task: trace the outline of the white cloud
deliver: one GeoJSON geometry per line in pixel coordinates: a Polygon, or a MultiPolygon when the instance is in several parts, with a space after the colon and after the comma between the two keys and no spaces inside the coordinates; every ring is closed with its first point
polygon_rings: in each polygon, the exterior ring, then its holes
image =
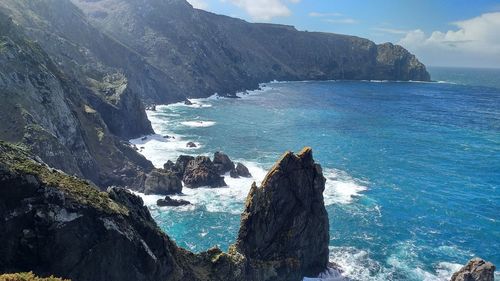
{"type": "Polygon", "coordinates": [[[314,12],[310,12],[308,15],[311,17],[339,17],[343,15],[341,13],[337,13],[333,12],[334,13],[326,13],[314,12]]]}
{"type": "Polygon", "coordinates": [[[194,8],[201,9],[207,9],[208,7],[208,3],[204,0],[187,0],[194,8]]]}
{"type": "Polygon", "coordinates": [[[356,20],[351,18],[343,18],[341,19],[325,19],[324,21],[329,23],[336,24],[357,24],[360,22],[356,20]]]}
{"type": "MultiPolygon", "coordinates": [[[[449,30],[445,32],[437,31],[432,32],[430,35],[419,29],[406,32],[405,36],[398,43],[416,54],[424,63],[432,65],[469,66],[500,67],[500,12],[494,13],[487,13],[467,20],[451,23],[457,28],[454,30],[449,30]]],[[[394,34],[403,34],[401,33],[391,32],[394,34]]],[[[391,33],[389,29],[385,31],[391,33]]]]}
{"type": "Polygon", "coordinates": [[[220,0],[223,2],[229,2],[244,10],[252,19],[260,21],[268,21],[275,17],[283,17],[290,16],[291,12],[286,3],[299,3],[301,0],[242,0],[220,0]]]}
{"type": "Polygon", "coordinates": [[[388,28],[376,27],[371,29],[374,30],[386,33],[395,34],[405,35],[409,33],[411,31],[406,30],[402,30],[398,29],[388,28]]]}

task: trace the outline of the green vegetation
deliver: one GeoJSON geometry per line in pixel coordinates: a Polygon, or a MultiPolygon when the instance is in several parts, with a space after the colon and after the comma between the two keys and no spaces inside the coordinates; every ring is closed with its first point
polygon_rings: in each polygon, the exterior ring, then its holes
{"type": "Polygon", "coordinates": [[[52,276],[44,278],[39,277],[35,276],[32,272],[25,272],[23,273],[18,273],[4,274],[0,275],[0,281],[71,281],[68,279],[63,279],[52,276]]]}
{"type": "Polygon", "coordinates": [[[90,183],[77,177],[70,176],[59,171],[50,168],[31,159],[26,149],[19,145],[9,144],[0,140],[0,163],[5,163],[10,169],[19,173],[34,175],[45,186],[55,187],[64,192],[67,196],[84,205],[88,205],[111,214],[119,214],[128,215],[128,210],[124,207],[111,200],[106,192],[102,192],[90,183]]]}

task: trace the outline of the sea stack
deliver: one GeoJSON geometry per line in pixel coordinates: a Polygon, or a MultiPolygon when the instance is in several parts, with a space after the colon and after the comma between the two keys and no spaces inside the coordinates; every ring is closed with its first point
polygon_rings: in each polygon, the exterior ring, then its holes
{"type": "Polygon", "coordinates": [[[267,272],[275,272],[277,280],[302,280],[303,276],[314,277],[327,268],[329,252],[328,248],[329,238],[329,227],[328,216],[324,205],[323,194],[325,183],[321,167],[314,162],[311,148],[305,148],[295,156],[292,152],[285,153],[282,157],[267,174],[260,187],[254,183],[248,195],[235,248],[253,264],[265,264],[271,267],[267,272]]]}

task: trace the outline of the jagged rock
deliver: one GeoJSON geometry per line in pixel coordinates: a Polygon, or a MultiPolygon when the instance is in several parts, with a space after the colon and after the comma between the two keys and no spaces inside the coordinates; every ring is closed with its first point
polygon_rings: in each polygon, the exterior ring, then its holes
{"type": "Polygon", "coordinates": [[[236,168],[234,164],[227,155],[221,152],[215,152],[214,154],[214,158],[213,163],[217,170],[219,174],[223,175],[224,174],[236,168]]]}
{"type": "Polygon", "coordinates": [[[170,171],[174,173],[181,181],[183,177],[185,169],[189,162],[195,159],[193,156],[192,156],[183,155],[179,156],[175,163],[169,160],[163,165],[164,170],[170,171]]]}
{"type": "MultiPolygon", "coordinates": [[[[157,226],[140,198],[123,189],[110,189],[110,193],[102,192],[89,182],[55,171],[51,171],[43,165],[29,158],[26,153],[17,148],[0,144],[0,218],[10,218],[0,220],[0,272],[23,272],[32,271],[38,275],[46,276],[52,274],[73,280],[92,280],[96,281],[113,280],[167,280],[176,275],[186,275],[177,262],[183,254],[177,247],[157,226]]],[[[194,280],[187,276],[187,280],[194,280]]]]}
{"type": "Polygon", "coordinates": [[[452,275],[451,281],[494,281],[495,266],[491,263],[479,258],[472,259],[463,267],[457,272],[452,275]]]}
{"type": "Polygon", "coordinates": [[[191,148],[195,148],[198,146],[193,142],[188,142],[186,145],[186,147],[191,148]]]}
{"type": "Polygon", "coordinates": [[[209,157],[203,156],[197,156],[195,159],[190,161],[187,165],[184,172],[183,179],[186,187],[193,188],[202,187],[200,186],[219,187],[226,186],[226,183],[224,182],[224,178],[220,176],[217,169],[212,162],[209,157]]]}
{"type": "MultiPolygon", "coordinates": [[[[144,175],[153,169],[153,165],[118,137],[136,136],[151,133],[151,126],[143,111],[142,103],[130,91],[123,89],[111,104],[87,85],[71,76],[72,72],[63,72],[61,64],[53,62],[47,53],[39,46],[39,42],[26,35],[17,23],[4,13],[7,1],[0,1],[0,20],[0,78],[0,140],[22,143],[49,165],[70,174],[74,174],[92,181],[103,189],[111,185],[128,186],[139,189],[143,188],[144,175]],[[128,128],[124,128],[123,123],[128,123],[128,128]],[[115,116],[123,116],[124,121],[115,116]]],[[[38,6],[39,12],[46,3],[9,1],[15,7],[26,4],[38,6]]],[[[125,89],[128,82],[118,83],[125,89]]],[[[22,13],[27,16],[25,7],[21,7],[22,13]]]]}
{"type": "Polygon", "coordinates": [[[233,178],[239,178],[238,171],[237,173],[236,169],[234,169],[230,171],[230,177],[233,178]]]}
{"type": "Polygon", "coordinates": [[[150,194],[165,195],[178,193],[182,192],[182,183],[179,177],[172,171],[155,169],[146,176],[144,191],[145,194],[150,194]]]}
{"type": "Polygon", "coordinates": [[[195,159],[193,156],[185,155],[180,155],[176,161],[176,166],[181,172],[183,174],[186,168],[186,167],[189,163],[191,161],[195,159]]]}
{"type": "Polygon", "coordinates": [[[247,167],[241,163],[237,163],[236,167],[230,171],[230,176],[233,178],[246,177],[250,177],[252,176],[249,171],[247,167]]]}
{"type": "Polygon", "coordinates": [[[188,201],[180,199],[173,199],[168,196],[167,196],[163,199],[161,199],[157,200],[157,205],[161,207],[168,206],[174,206],[172,207],[188,205],[192,204],[188,201]]]}
{"type": "Polygon", "coordinates": [[[328,248],[329,240],[329,229],[328,216],[324,205],[323,194],[325,182],[320,165],[314,163],[311,148],[304,148],[299,154],[295,155],[291,152],[285,153],[267,174],[260,187],[254,183],[248,195],[242,217],[241,226],[234,248],[253,263],[270,265],[280,280],[301,280],[304,276],[314,277],[327,268],[329,252],[328,248]]]}
{"type": "Polygon", "coordinates": [[[184,102],[185,105],[193,105],[193,103],[188,99],[187,98],[184,102]]]}
{"type": "Polygon", "coordinates": [[[164,170],[171,171],[175,171],[173,170],[177,168],[176,167],[175,163],[174,163],[170,160],[168,160],[163,166],[164,170]]]}
{"type": "Polygon", "coordinates": [[[322,199],[318,194],[324,186],[320,168],[309,157],[310,151],[306,150],[297,156],[286,154],[269,173],[261,188],[253,187],[246,204],[246,210],[242,217],[242,227],[236,246],[231,246],[228,254],[215,247],[198,254],[180,248],[163,232],[159,229],[141,198],[122,188],[109,188],[107,192],[101,192],[89,182],[67,175],[40,163],[19,147],[6,144],[0,141],[0,219],[0,233],[0,272],[31,272],[43,276],[53,275],[76,280],[113,281],[183,280],[198,281],[216,280],[233,281],[297,281],[307,274],[305,270],[324,267],[321,243],[326,238],[326,248],[328,237],[318,225],[319,220],[328,225],[322,199]],[[262,231],[262,238],[254,235],[257,230],[262,231]],[[295,205],[299,201],[307,204],[303,206],[295,205]],[[281,206],[285,208],[272,209],[281,206]],[[270,250],[276,250],[274,255],[270,250]]]}

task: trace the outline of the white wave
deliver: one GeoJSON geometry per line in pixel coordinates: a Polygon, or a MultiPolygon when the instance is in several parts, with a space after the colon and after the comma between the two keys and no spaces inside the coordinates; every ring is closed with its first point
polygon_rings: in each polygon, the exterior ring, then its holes
{"type": "Polygon", "coordinates": [[[349,281],[346,277],[342,275],[342,271],[338,269],[333,268],[329,268],[324,272],[320,273],[316,278],[309,278],[307,277],[303,278],[303,281],[349,281]]]}
{"type": "Polygon", "coordinates": [[[164,163],[165,163],[169,160],[175,161],[181,154],[190,154],[195,150],[201,148],[202,144],[198,142],[193,142],[197,145],[195,148],[187,147],[188,140],[184,140],[182,136],[172,134],[168,134],[169,138],[168,139],[161,135],[156,134],[130,140],[129,142],[137,147],[139,153],[141,154],[151,161],[155,167],[162,168],[164,163]]]}
{"type": "Polygon", "coordinates": [[[185,122],[181,122],[181,124],[186,126],[193,127],[210,127],[216,124],[216,122],[212,121],[183,121],[185,122]]]}
{"type": "Polygon", "coordinates": [[[372,259],[367,251],[357,249],[353,247],[336,247],[330,246],[330,261],[339,266],[343,276],[348,280],[371,281],[378,281],[393,280],[395,276],[403,277],[407,280],[422,281],[449,281],[453,273],[460,269],[463,265],[447,262],[439,262],[435,267],[433,272],[426,271],[420,267],[413,257],[414,253],[398,253],[391,255],[387,261],[387,265],[382,264],[372,259]]]}
{"type": "Polygon", "coordinates": [[[340,204],[348,204],[352,202],[354,198],[361,196],[362,192],[367,190],[367,188],[361,180],[355,179],[350,176],[345,172],[340,170],[334,169],[329,169],[325,168],[324,171],[324,175],[326,179],[324,195],[325,205],[340,204]]]}

